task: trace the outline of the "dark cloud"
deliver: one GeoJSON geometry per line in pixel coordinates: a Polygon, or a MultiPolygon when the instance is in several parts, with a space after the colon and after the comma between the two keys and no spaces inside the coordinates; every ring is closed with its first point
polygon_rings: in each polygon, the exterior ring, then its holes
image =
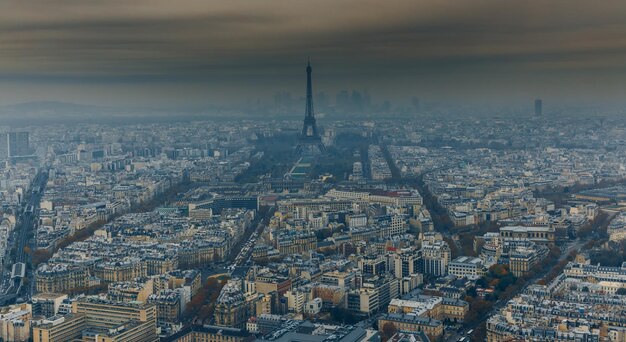
{"type": "Polygon", "coordinates": [[[83,1],[67,0],[42,1],[27,0],[0,3],[0,103],[9,103],[28,99],[84,100],[109,103],[116,101],[138,104],[173,102],[207,103],[213,101],[229,102],[266,96],[277,90],[288,89],[294,92],[302,90],[302,63],[309,55],[315,63],[316,88],[330,93],[341,88],[369,88],[372,93],[394,98],[416,95],[441,99],[518,99],[537,95],[604,101],[624,90],[626,77],[626,2],[552,1],[449,0],[333,1],[276,0],[272,1],[196,1],[134,0],[83,1]]]}

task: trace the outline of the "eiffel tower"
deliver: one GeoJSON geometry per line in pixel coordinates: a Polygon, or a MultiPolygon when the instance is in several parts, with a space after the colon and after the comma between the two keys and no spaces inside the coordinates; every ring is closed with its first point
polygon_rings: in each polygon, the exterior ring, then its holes
{"type": "Polygon", "coordinates": [[[307,76],[307,84],[306,99],[305,116],[302,131],[297,145],[296,152],[301,155],[306,154],[306,155],[323,153],[325,149],[318,131],[314,114],[312,94],[312,81],[311,79],[312,69],[309,61],[306,68],[307,76]]]}

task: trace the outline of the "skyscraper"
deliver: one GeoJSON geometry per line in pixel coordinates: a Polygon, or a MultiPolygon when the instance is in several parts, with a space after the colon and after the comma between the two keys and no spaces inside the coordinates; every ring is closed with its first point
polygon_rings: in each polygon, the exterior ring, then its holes
{"type": "Polygon", "coordinates": [[[29,133],[27,132],[17,132],[17,155],[22,156],[29,155],[31,154],[29,140],[29,133]]]}
{"type": "Polygon", "coordinates": [[[540,99],[536,99],[535,102],[535,116],[541,116],[542,114],[542,100],[540,99]]]}
{"type": "Polygon", "coordinates": [[[319,133],[317,129],[313,106],[312,83],[312,69],[309,61],[306,68],[307,78],[306,103],[305,110],[305,116],[302,130],[297,148],[297,152],[301,154],[319,153],[325,151],[319,133]]]}
{"type": "Polygon", "coordinates": [[[29,139],[29,132],[11,132],[7,133],[8,157],[25,156],[30,154],[29,139]]]}
{"type": "Polygon", "coordinates": [[[8,134],[4,133],[0,133],[0,161],[5,161],[9,156],[8,134]]]}

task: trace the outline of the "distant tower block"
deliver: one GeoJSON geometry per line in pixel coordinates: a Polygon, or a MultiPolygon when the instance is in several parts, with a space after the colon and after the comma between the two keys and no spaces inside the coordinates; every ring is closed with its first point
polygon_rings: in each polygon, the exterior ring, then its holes
{"type": "Polygon", "coordinates": [[[314,115],[312,92],[312,81],[311,79],[312,69],[309,61],[306,68],[307,76],[306,105],[305,110],[305,116],[302,130],[297,147],[297,153],[302,154],[318,154],[324,152],[324,147],[316,125],[316,121],[314,115]]]}
{"type": "Polygon", "coordinates": [[[535,116],[542,116],[542,100],[540,99],[536,99],[535,102],[535,116]]]}

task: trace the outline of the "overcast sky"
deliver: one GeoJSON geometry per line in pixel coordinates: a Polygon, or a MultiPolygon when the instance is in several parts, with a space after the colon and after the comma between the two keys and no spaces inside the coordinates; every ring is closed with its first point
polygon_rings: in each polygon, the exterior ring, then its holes
{"type": "Polygon", "coordinates": [[[187,0],[23,0],[0,2],[0,104],[42,100],[53,100],[106,105],[193,105],[234,103],[269,98],[275,91],[290,91],[294,95],[304,94],[305,60],[310,56],[314,70],[314,92],[323,91],[330,95],[341,89],[368,89],[375,99],[388,98],[394,101],[416,96],[426,101],[519,102],[540,97],[558,102],[623,102],[626,91],[626,1],[539,0],[535,1],[403,0],[368,1],[310,0],[191,1],[187,0]]]}

